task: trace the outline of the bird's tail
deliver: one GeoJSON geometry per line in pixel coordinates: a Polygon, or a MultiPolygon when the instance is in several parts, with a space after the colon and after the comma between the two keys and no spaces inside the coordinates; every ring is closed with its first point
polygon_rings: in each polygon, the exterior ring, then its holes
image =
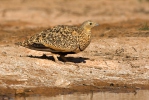
{"type": "Polygon", "coordinates": [[[15,43],[15,45],[21,46],[22,44],[22,42],[19,42],[15,43]]]}
{"type": "Polygon", "coordinates": [[[28,45],[28,41],[22,41],[24,42],[18,42],[14,44],[16,45],[21,46],[25,46],[24,47],[28,45]]]}

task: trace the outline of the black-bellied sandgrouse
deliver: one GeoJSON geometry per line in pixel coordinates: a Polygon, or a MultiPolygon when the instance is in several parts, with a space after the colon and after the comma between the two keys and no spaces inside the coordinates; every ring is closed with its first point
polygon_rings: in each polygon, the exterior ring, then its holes
{"type": "Polygon", "coordinates": [[[61,58],[65,61],[67,61],[65,57],[64,56],[68,54],[74,54],[82,51],[90,44],[91,40],[91,30],[93,27],[98,25],[97,23],[90,21],[85,21],[79,26],[60,25],[54,27],[43,31],[42,32],[37,34],[33,36],[27,40],[26,41],[17,43],[18,45],[31,49],[41,51],[45,51],[50,52],[52,53],[55,60],[55,62],[57,62],[59,61],[56,54],[59,54],[61,58]]]}

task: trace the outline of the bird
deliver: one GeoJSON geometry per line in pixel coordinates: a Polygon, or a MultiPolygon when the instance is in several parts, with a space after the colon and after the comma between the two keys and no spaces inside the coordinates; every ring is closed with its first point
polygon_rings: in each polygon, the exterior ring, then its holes
{"type": "Polygon", "coordinates": [[[91,29],[94,27],[99,25],[99,24],[94,22],[90,20],[86,20],[88,21],[84,21],[81,25],[77,26],[73,25],[58,25],[51,28],[46,29],[39,33],[32,36],[28,39],[22,42],[15,43],[17,44],[17,45],[25,47],[33,50],[42,51],[51,52],[53,57],[55,61],[55,62],[59,62],[58,58],[56,57],[59,55],[65,63],[68,60],[64,57],[68,54],[75,54],[84,51],[90,43],[91,41],[91,29]]]}

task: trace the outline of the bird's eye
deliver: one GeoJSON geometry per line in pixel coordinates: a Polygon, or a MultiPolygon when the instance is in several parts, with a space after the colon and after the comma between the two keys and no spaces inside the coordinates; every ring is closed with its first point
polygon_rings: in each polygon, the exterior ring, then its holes
{"type": "Polygon", "coordinates": [[[92,23],[88,23],[91,25],[92,25],[92,23]]]}

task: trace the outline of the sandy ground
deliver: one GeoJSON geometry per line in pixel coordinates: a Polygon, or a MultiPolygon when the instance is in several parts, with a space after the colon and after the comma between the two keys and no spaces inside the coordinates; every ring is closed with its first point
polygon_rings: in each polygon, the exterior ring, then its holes
{"type": "Polygon", "coordinates": [[[15,94],[42,94],[51,95],[64,94],[76,92],[102,91],[129,92],[129,91],[133,92],[137,89],[149,89],[149,26],[147,25],[149,22],[149,2],[144,0],[128,0],[130,1],[122,0],[111,1],[99,0],[101,1],[93,0],[87,0],[89,1],[81,0],[75,0],[71,1],[67,0],[49,0],[31,0],[33,1],[25,0],[2,0],[0,3],[0,89],[0,94],[10,93],[15,94]],[[60,24],[65,24],[70,25],[72,24],[77,25],[88,19],[98,22],[101,26],[95,27],[92,31],[92,41],[88,48],[84,51],[78,54],[71,55],[67,55],[67,59],[72,63],[67,63],[61,64],[55,63],[50,53],[31,50],[21,47],[14,45],[14,43],[24,40],[32,35],[37,33],[49,27],[60,24]]]}

